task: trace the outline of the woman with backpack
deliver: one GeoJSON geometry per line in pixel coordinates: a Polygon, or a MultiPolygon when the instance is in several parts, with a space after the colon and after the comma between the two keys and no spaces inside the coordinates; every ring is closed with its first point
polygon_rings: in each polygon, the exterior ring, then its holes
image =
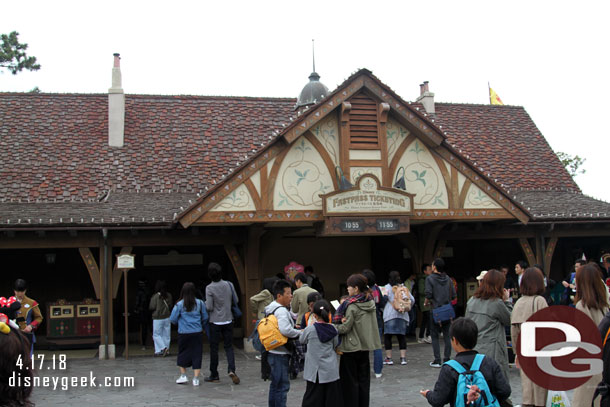
{"type": "Polygon", "coordinates": [[[183,286],[180,295],[180,299],[173,309],[170,318],[171,323],[178,326],[178,351],[177,364],[180,370],[180,376],[176,381],[177,384],[184,384],[188,382],[186,374],[186,368],[192,366],[194,374],[192,381],[194,387],[200,385],[199,375],[201,370],[202,356],[203,327],[207,323],[208,319],[205,303],[196,297],[196,290],[195,285],[191,282],[186,282],[183,286]]]}
{"type": "Polygon", "coordinates": [[[335,350],[339,343],[337,329],[328,322],[330,315],[330,306],[327,301],[320,299],[313,304],[312,311],[315,320],[314,324],[308,326],[301,332],[299,340],[303,345],[307,345],[307,351],[305,359],[304,378],[306,382],[306,391],[303,398],[302,407],[339,407],[343,405],[339,380],[339,367],[335,350]]]}
{"type": "MultiPolygon", "coordinates": [[[[583,312],[598,326],[609,309],[608,298],[608,292],[602,278],[602,269],[596,264],[590,263],[580,268],[576,273],[576,309],[583,312]]],[[[600,373],[593,376],[586,382],[574,390],[572,405],[574,407],[588,407],[592,405],[593,395],[599,382],[602,380],[602,374],[600,373]]],[[[599,398],[594,405],[599,406],[599,398]]]]}
{"type": "MultiPolygon", "coordinates": [[[[536,312],[549,306],[542,295],[545,291],[544,278],[542,272],[536,268],[530,267],[523,272],[520,281],[519,289],[521,296],[515,304],[511,316],[511,340],[513,344],[516,344],[520,334],[521,324],[525,322],[536,312]]],[[[547,389],[537,385],[520,369],[521,384],[522,386],[522,403],[523,407],[542,407],[546,406],[547,389]]],[[[519,369],[519,361],[517,356],[515,362],[519,369]]]]}
{"type": "Polygon", "coordinates": [[[341,337],[341,343],[337,350],[341,352],[340,363],[340,381],[343,394],[344,404],[351,407],[368,407],[370,400],[370,372],[369,351],[382,348],[378,333],[375,304],[370,294],[367,279],[361,274],[352,274],[347,280],[347,289],[349,296],[338,308],[334,317],[333,321],[341,337]]]}
{"type": "Polygon", "coordinates": [[[504,286],[506,278],[503,273],[494,269],[486,272],[480,281],[480,285],[468,302],[466,309],[465,317],[472,319],[476,323],[478,330],[478,338],[475,350],[496,360],[508,382],[510,378],[509,373],[508,356],[506,340],[506,327],[510,326],[513,306],[509,301],[510,293],[504,286]]]}
{"type": "Polygon", "coordinates": [[[152,311],[153,327],[153,340],[155,348],[155,356],[162,356],[164,357],[169,355],[169,351],[171,336],[171,331],[170,316],[172,304],[172,296],[167,292],[165,280],[157,280],[155,287],[155,293],[151,298],[149,306],[149,310],[152,311]]]}
{"type": "Polygon", "coordinates": [[[406,338],[406,333],[409,322],[409,312],[414,302],[414,298],[407,288],[403,285],[398,271],[391,271],[389,275],[389,282],[384,288],[387,299],[383,312],[384,328],[384,337],[386,357],[383,363],[386,365],[393,365],[392,354],[392,336],[396,335],[399,345],[401,365],[406,365],[406,351],[407,347],[406,338]]]}

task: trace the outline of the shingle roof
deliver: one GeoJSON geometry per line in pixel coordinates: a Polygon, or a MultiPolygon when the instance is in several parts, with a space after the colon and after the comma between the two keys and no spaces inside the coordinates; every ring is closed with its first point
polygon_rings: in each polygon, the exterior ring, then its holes
{"type": "MultiPolygon", "coordinates": [[[[0,227],[28,224],[66,224],[68,218],[76,225],[118,224],[127,223],[166,224],[204,190],[236,168],[268,142],[291,116],[296,100],[292,98],[269,98],[126,95],[125,144],[123,148],[109,148],[107,136],[108,98],[106,94],[29,94],[0,93],[0,227]],[[111,195],[103,202],[98,202],[109,190],[111,195]]],[[[565,170],[540,132],[522,107],[436,103],[435,125],[446,133],[447,141],[505,188],[511,197],[516,189],[531,189],[555,188],[580,193],[578,187],[565,170]]],[[[581,201],[583,207],[572,210],[566,205],[560,213],[602,213],[603,202],[584,197],[581,201]]],[[[520,194],[516,202],[524,202],[523,206],[535,208],[538,195],[520,194]]]]}
{"type": "Polygon", "coordinates": [[[560,188],[580,192],[579,187],[573,180],[523,107],[514,106],[436,103],[435,108],[436,112],[435,123],[442,126],[443,131],[447,132],[447,140],[471,160],[481,167],[508,190],[515,188],[560,188]]]}
{"type": "Polygon", "coordinates": [[[514,190],[512,193],[516,201],[522,204],[530,213],[535,221],[564,220],[585,219],[592,220],[610,219],[610,203],[595,199],[578,192],[572,192],[564,190],[514,190]]]}
{"type": "Polygon", "coordinates": [[[244,161],[244,156],[261,147],[289,116],[296,99],[180,96],[160,96],[126,95],[125,144],[122,148],[109,148],[107,135],[108,95],[20,94],[0,94],[0,198],[40,200],[66,200],[96,198],[111,189],[135,190],[140,189],[197,192],[244,161]]]}
{"type": "Polygon", "coordinates": [[[167,190],[164,192],[127,192],[119,191],[111,192],[109,196],[101,201],[93,200],[87,200],[68,202],[61,201],[31,202],[0,202],[0,228],[26,228],[30,226],[52,226],[71,227],[145,225],[169,226],[174,223],[175,216],[184,209],[183,206],[189,204],[189,200],[194,200],[198,197],[195,193],[175,192],[167,190]]]}

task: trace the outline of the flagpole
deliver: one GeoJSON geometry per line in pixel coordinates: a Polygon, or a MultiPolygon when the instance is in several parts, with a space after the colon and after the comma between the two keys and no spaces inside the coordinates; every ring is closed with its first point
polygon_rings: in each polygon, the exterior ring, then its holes
{"type": "Polygon", "coordinates": [[[488,80],[488,87],[489,101],[490,105],[492,104],[491,95],[491,93],[490,84],[488,80]]]}

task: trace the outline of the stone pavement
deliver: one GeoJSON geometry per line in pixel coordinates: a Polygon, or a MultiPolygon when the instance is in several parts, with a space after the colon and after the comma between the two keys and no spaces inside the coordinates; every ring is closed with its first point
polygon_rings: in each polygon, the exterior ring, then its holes
{"type": "MultiPolygon", "coordinates": [[[[95,359],[77,359],[68,357],[65,371],[53,370],[48,353],[39,374],[41,379],[47,376],[59,378],[71,376],[97,377],[97,388],[72,388],[62,391],[60,382],[57,389],[39,387],[34,389],[32,399],[38,407],[49,406],[142,406],[266,406],[269,382],[263,382],[260,378],[260,363],[252,355],[236,348],[237,372],[241,379],[241,385],[233,385],[229,377],[221,374],[228,366],[221,351],[219,371],[221,375],[220,383],[211,384],[201,381],[201,386],[194,388],[190,382],[186,385],[174,384],[178,374],[175,354],[166,358],[136,357],[126,360],[122,359],[102,361],[95,359]],[[100,387],[105,377],[115,378],[134,377],[135,384],[134,388],[109,388],[100,387]]],[[[427,402],[418,394],[420,389],[433,388],[440,369],[431,368],[427,365],[432,359],[432,347],[427,344],[409,344],[407,355],[408,365],[384,366],[383,377],[377,380],[372,373],[371,386],[371,406],[427,406],[427,402]]],[[[300,406],[305,389],[305,384],[300,373],[298,380],[291,381],[291,387],[288,397],[288,406],[300,406]]],[[[515,405],[521,403],[521,389],[518,369],[511,368],[512,399],[515,405]]],[[[209,352],[204,352],[202,374],[208,374],[209,352]]],[[[400,360],[395,350],[394,361],[400,360]]]]}

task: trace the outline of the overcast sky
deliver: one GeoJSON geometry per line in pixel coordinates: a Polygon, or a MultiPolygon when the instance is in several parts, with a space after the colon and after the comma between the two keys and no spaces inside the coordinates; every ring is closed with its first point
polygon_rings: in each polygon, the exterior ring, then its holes
{"type": "Polygon", "coordinates": [[[0,74],[0,91],[27,91],[37,86],[44,92],[73,93],[105,93],[111,84],[112,53],[120,52],[125,93],[297,97],[312,69],[311,38],[316,38],[316,70],[331,91],[358,68],[367,68],[406,100],[414,100],[419,94],[419,83],[428,80],[438,102],[488,104],[488,81],[506,104],[524,106],[554,150],[584,157],[586,173],[575,178],[585,194],[609,201],[610,132],[603,118],[608,116],[610,88],[609,2],[605,1],[395,1],[190,1],[89,1],[4,1],[0,17],[0,33],[19,32],[21,41],[29,44],[28,53],[37,57],[43,69],[35,73],[0,74]]]}

